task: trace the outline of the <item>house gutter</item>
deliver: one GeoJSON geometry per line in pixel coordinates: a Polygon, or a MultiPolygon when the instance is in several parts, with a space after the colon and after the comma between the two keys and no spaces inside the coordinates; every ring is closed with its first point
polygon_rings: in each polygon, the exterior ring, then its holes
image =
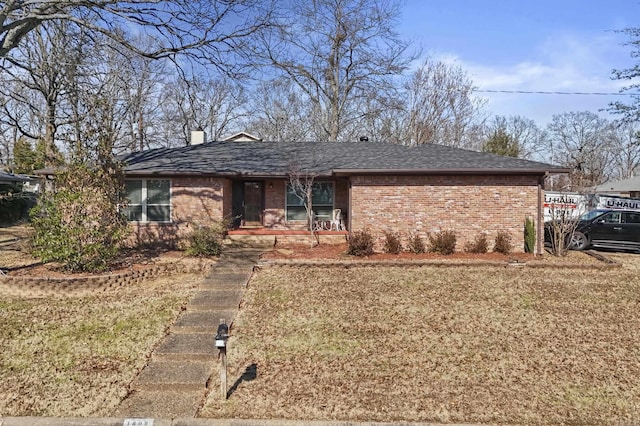
{"type": "MultiPolygon", "coordinates": [[[[544,175],[545,177],[550,174],[565,174],[570,172],[570,169],[561,168],[555,169],[514,169],[510,168],[500,169],[472,168],[462,168],[458,169],[337,169],[330,171],[325,171],[319,172],[310,170],[309,174],[315,177],[324,178],[334,176],[370,175],[449,175],[544,175]]],[[[218,177],[242,177],[244,176],[254,178],[288,178],[288,174],[281,172],[261,172],[239,171],[216,171],[212,172],[200,171],[190,171],[170,170],[158,171],[136,170],[128,170],[124,169],[125,174],[131,176],[180,176],[191,177],[195,176],[218,177]]]]}
{"type": "MultiPolygon", "coordinates": [[[[172,171],[153,171],[135,170],[129,171],[125,169],[125,174],[128,176],[156,176],[179,177],[222,177],[231,178],[236,177],[263,178],[277,178],[288,179],[289,175],[277,172],[267,173],[237,172],[194,172],[172,171]]],[[[324,178],[333,176],[330,172],[317,173],[309,172],[309,174],[319,178],[324,178]]]]}
{"type": "Polygon", "coordinates": [[[558,168],[560,169],[510,169],[464,168],[458,169],[340,169],[334,170],[334,175],[338,176],[349,175],[476,175],[480,174],[489,175],[546,175],[550,173],[564,174],[570,172],[570,169],[558,168]]]}

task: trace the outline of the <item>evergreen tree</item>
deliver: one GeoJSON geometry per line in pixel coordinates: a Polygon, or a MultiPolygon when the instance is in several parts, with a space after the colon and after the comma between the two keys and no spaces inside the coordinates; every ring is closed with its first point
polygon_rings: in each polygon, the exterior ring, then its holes
{"type": "Polygon", "coordinates": [[[37,155],[28,139],[21,137],[15,143],[13,149],[13,166],[11,169],[13,173],[24,174],[30,174],[39,167],[37,167],[37,155]]]}
{"type": "Polygon", "coordinates": [[[491,137],[483,144],[483,152],[488,152],[504,156],[517,157],[519,156],[519,144],[503,129],[499,129],[494,131],[491,137]]]}

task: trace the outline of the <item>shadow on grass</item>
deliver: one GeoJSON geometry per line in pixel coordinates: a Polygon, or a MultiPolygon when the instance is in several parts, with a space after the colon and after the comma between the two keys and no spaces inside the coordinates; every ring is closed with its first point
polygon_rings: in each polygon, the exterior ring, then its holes
{"type": "Polygon", "coordinates": [[[230,389],[227,393],[227,399],[231,397],[231,396],[238,388],[243,382],[255,380],[257,377],[257,364],[253,363],[247,367],[242,375],[238,378],[230,389]]]}

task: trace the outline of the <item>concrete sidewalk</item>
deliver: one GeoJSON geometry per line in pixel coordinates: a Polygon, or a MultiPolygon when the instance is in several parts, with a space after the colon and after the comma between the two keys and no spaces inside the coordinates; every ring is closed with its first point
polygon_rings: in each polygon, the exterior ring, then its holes
{"type": "MultiPolygon", "coordinates": [[[[243,291],[249,280],[259,256],[267,249],[266,245],[253,244],[245,247],[230,247],[226,249],[220,259],[202,283],[198,291],[188,303],[186,309],[171,327],[169,333],[153,352],[149,363],[141,372],[131,385],[131,394],[119,405],[114,416],[125,418],[153,418],[166,419],[195,417],[202,406],[210,390],[207,386],[210,378],[218,371],[218,351],[215,347],[214,338],[221,319],[225,320],[226,324],[231,325],[241,302],[243,291]]],[[[153,425],[163,424],[158,421],[153,425]]]]}

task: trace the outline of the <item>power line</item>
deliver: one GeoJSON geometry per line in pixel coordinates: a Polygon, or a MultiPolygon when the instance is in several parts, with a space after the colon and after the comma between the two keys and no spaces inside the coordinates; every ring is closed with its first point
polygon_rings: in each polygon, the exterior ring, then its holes
{"type": "Polygon", "coordinates": [[[630,93],[608,92],[599,92],[557,91],[539,91],[517,90],[502,90],[480,89],[475,90],[475,92],[482,93],[494,93],[517,94],[531,94],[554,95],[570,95],[603,96],[638,96],[638,94],[630,93]]]}

